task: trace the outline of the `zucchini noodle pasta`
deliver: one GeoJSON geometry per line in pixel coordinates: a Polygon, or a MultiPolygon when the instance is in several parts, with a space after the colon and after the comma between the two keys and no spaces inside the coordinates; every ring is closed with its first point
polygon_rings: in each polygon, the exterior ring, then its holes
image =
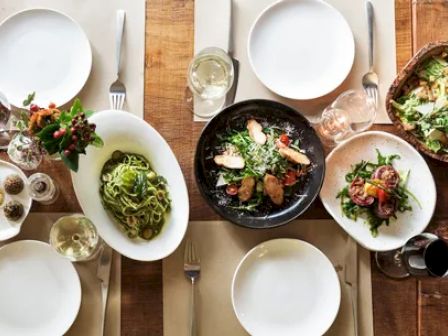
{"type": "Polygon", "coordinates": [[[148,240],[152,239],[159,234],[165,222],[166,215],[169,211],[171,202],[167,191],[165,178],[156,174],[145,157],[138,154],[128,153],[124,153],[116,150],[102,168],[101,179],[100,193],[103,205],[105,209],[110,211],[113,216],[118,222],[122,230],[127,234],[129,238],[135,238],[139,237],[148,240]]]}

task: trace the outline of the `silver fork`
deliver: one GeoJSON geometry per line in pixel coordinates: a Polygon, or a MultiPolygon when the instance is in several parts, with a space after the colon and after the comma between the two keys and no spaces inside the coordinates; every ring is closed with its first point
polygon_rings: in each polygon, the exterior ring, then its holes
{"type": "Polygon", "coordinates": [[[109,98],[111,109],[116,110],[121,110],[123,107],[126,95],[126,89],[123,83],[119,80],[120,74],[121,52],[122,39],[123,35],[125,20],[125,10],[117,10],[116,43],[116,74],[117,78],[116,81],[111,84],[109,91],[109,98]]]}
{"type": "Polygon", "coordinates": [[[368,0],[366,2],[366,6],[368,25],[369,56],[369,71],[363,76],[362,80],[362,84],[367,95],[369,97],[372,99],[376,107],[378,106],[378,85],[379,81],[377,73],[374,70],[374,38],[373,34],[374,28],[374,12],[372,3],[368,0]]]}
{"type": "Polygon", "coordinates": [[[190,239],[186,243],[184,255],[184,271],[185,275],[191,282],[191,288],[190,311],[190,336],[197,336],[197,328],[195,306],[195,285],[200,275],[200,260],[194,245],[190,239]]]}

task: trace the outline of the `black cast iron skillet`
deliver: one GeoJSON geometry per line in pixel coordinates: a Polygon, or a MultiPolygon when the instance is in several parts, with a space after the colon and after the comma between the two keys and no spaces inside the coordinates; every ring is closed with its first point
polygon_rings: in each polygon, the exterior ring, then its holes
{"type": "MultiPolygon", "coordinates": [[[[195,174],[197,185],[202,195],[210,206],[225,219],[242,226],[252,228],[267,228],[276,227],[287,223],[304,213],[319,194],[323,181],[325,169],[325,159],[321,141],[305,117],[294,109],[278,102],[257,99],[240,102],[226,108],[212,119],[204,128],[198,142],[195,157],[195,174]],[[230,197],[225,194],[225,187],[216,187],[218,168],[213,160],[213,155],[218,154],[215,148],[219,143],[217,135],[226,133],[228,129],[239,130],[246,129],[247,120],[253,118],[261,122],[266,121],[270,124],[282,125],[288,123],[294,127],[294,132],[292,138],[300,140],[300,148],[304,150],[312,163],[312,170],[296,185],[294,193],[286,200],[282,206],[276,206],[267,199],[257,212],[249,212],[232,208],[233,204],[228,202],[230,197]]],[[[234,203],[239,201],[234,199],[234,203]]]]}

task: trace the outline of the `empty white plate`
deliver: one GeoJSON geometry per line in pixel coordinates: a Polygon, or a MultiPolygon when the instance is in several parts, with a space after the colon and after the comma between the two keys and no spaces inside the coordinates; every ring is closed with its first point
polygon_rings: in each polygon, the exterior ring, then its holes
{"type": "Polygon", "coordinates": [[[28,240],[14,242],[0,248],[0,334],[11,336],[61,336],[68,330],[73,323],[78,313],[81,302],[81,287],[79,277],[72,263],[59,255],[46,243],[28,240]]]}
{"type": "Polygon", "coordinates": [[[254,24],[250,32],[248,47],[248,57],[254,72],[262,83],[273,92],[288,98],[304,100],[320,97],[334,90],[342,83],[349,73],[353,63],[355,51],[354,39],[350,27],[344,17],[334,8],[322,0],[282,0],[275,3],[263,11],[254,24]]]}
{"type": "Polygon", "coordinates": [[[238,319],[247,332],[254,336],[270,336],[274,335],[291,336],[303,335],[312,336],[319,336],[325,333],[333,323],[338,312],[341,298],[338,276],[331,262],[322,252],[312,245],[304,241],[292,239],[275,239],[260,244],[247,253],[238,266],[232,282],[232,299],[233,307],[238,319]]]}
{"type": "Polygon", "coordinates": [[[326,170],[324,182],[320,195],[322,202],[326,209],[340,226],[362,246],[372,251],[384,251],[396,249],[404,245],[408,239],[422,232],[429,223],[435,210],[436,200],[436,189],[434,179],[426,162],[418,152],[409,144],[401,138],[385,132],[371,131],[354,136],[334,149],[326,158],[326,170]],[[347,184],[344,176],[351,170],[351,166],[364,160],[377,162],[376,148],[384,155],[397,154],[401,157],[393,162],[393,166],[400,172],[410,171],[407,187],[418,199],[422,208],[410,197],[410,204],[414,210],[401,213],[397,213],[397,219],[391,219],[389,226],[383,225],[379,229],[378,237],[372,236],[368,224],[360,217],[356,222],[344,216],[341,209],[340,200],[335,197],[347,184]]]}
{"type": "Polygon", "coordinates": [[[73,19],[57,11],[46,9],[31,9],[14,14],[3,21],[0,26],[0,43],[1,47],[0,58],[0,88],[12,105],[21,107],[23,101],[29,93],[36,92],[35,104],[45,107],[51,102],[59,106],[68,102],[76,96],[85,84],[89,76],[92,64],[92,54],[89,42],[83,30],[73,19]]]}

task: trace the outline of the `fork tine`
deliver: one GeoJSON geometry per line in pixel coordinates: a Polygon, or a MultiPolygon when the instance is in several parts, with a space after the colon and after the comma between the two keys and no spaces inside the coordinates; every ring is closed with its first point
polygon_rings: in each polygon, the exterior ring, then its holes
{"type": "Polygon", "coordinates": [[[192,244],[192,261],[196,263],[197,261],[198,263],[198,259],[196,253],[195,247],[193,243],[192,244]]]}

